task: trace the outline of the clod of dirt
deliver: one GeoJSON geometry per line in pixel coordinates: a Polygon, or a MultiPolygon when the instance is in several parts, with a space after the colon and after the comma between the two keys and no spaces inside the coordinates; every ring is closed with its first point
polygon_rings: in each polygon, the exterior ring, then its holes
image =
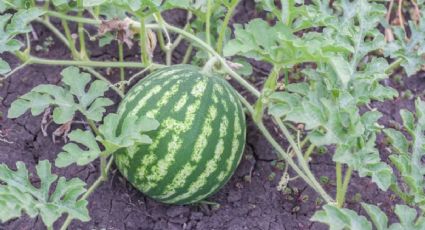
{"type": "Polygon", "coordinates": [[[168,217],[175,217],[179,216],[188,215],[190,213],[190,209],[188,207],[182,206],[173,206],[169,208],[166,213],[168,217]]]}
{"type": "Polygon", "coordinates": [[[242,194],[240,190],[235,190],[237,191],[230,191],[229,195],[227,199],[227,201],[233,203],[238,201],[241,200],[242,196],[242,194]]]}

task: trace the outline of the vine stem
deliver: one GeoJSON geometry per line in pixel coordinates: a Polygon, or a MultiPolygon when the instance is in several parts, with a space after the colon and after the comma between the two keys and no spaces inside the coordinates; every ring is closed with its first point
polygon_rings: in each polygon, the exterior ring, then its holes
{"type": "MultiPolygon", "coordinates": [[[[164,24],[165,27],[169,30],[176,33],[181,34],[185,37],[191,41],[196,43],[208,52],[210,53],[217,58],[217,59],[221,64],[224,70],[231,76],[240,84],[250,92],[257,97],[261,96],[260,95],[260,92],[238,74],[227,64],[226,60],[217,53],[213,48],[197,37],[186,31],[182,29],[172,26],[168,24],[164,24]]],[[[160,25],[150,24],[152,25],[147,25],[148,28],[148,26],[153,29],[160,29],[160,25]]]]}
{"type": "MultiPolygon", "coordinates": [[[[234,71],[231,68],[226,62],[226,60],[222,57],[210,46],[200,39],[194,35],[188,32],[183,29],[176,27],[170,25],[164,21],[156,15],[160,24],[146,24],[146,28],[153,29],[159,29],[165,31],[169,30],[176,33],[180,34],[187,39],[197,44],[205,50],[214,56],[216,56],[222,65],[224,70],[230,74],[237,82],[243,86],[254,95],[259,98],[260,92],[254,87],[246,81],[239,75],[234,71]]],[[[50,11],[45,12],[50,16],[57,17],[66,20],[85,23],[88,24],[98,25],[102,22],[100,20],[90,19],[67,15],[61,13],[50,11]]],[[[141,24],[136,21],[132,21],[131,25],[135,28],[139,28],[140,30],[141,24]]],[[[169,39],[168,33],[166,33],[167,39],[169,39]]]]}
{"type": "MultiPolygon", "coordinates": [[[[89,188],[82,196],[79,200],[86,200],[102,183],[107,180],[107,173],[106,175],[102,173],[104,171],[108,172],[112,164],[114,157],[113,155],[112,155],[109,160],[104,169],[101,168],[101,175],[99,177],[89,188]]],[[[61,230],[66,230],[70,224],[73,218],[68,215],[66,219],[60,229],[61,230]]]]}
{"type": "Polygon", "coordinates": [[[345,202],[346,193],[348,188],[349,182],[350,182],[353,170],[351,167],[348,167],[345,173],[344,181],[343,182],[342,187],[342,191],[341,200],[337,203],[341,203],[342,206],[345,202]]]}
{"type": "Polygon", "coordinates": [[[207,4],[206,21],[206,26],[206,42],[210,47],[211,43],[211,37],[210,30],[211,18],[212,4],[212,0],[207,0],[207,4]]]}
{"type": "Polygon", "coordinates": [[[147,66],[148,65],[150,64],[150,60],[149,53],[147,45],[148,44],[148,40],[146,28],[145,23],[145,18],[141,17],[140,22],[140,33],[139,31],[140,39],[141,58],[142,63],[147,66]]]}
{"type": "MultiPolygon", "coordinates": [[[[313,152],[313,150],[314,150],[316,146],[314,144],[310,144],[304,155],[304,160],[308,162],[310,157],[313,152]]],[[[307,141],[307,138],[306,139],[307,141]]]]}
{"type": "Polygon", "coordinates": [[[193,49],[193,45],[190,44],[187,49],[185,53],[181,64],[187,64],[189,62],[193,49]]]}
{"type": "Polygon", "coordinates": [[[344,179],[342,182],[342,167],[341,163],[337,162],[336,165],[337,186],[336,198],[337,204],[338,207],[342,208],[345,202],[346,193],[347,191],[349,182],[350,182],[353,170],[351,167],[348,167],[345,173],[344,179]]]}
{"type": "MultiPolygon", "coordinates": [[[[47,16],[43,19],[36,19],[36,21],[44,25],[45,26],[57,36],[71,51],[72,53],[72,50],[69,42],[65,36],[52,24],[51,23],[48,16],[46,15],[47,16]]],[[[108,83],[110,86],[121,98],[125,95],[107,79],[102,75],[90,67],[82,67],[86,70],[92,74],[99,79],[104,81],[108,83]]],[[[79,57],[73,56],[75,60],[79,57]]],[[[25,62],[25,63],[29,64],[26,62],[25,62]]]]}
{"type": "Polygon", "coordinates": [[[69,45],[69,48],[73,57],[77,57],[78,55],[78,53],[75,47],[75,43],[71,35],[71,32],[69,28],[68,23],[65,19],[62,19],[61,22],[64,29],[65,35],[69,45]]]}
{"type": "MultiPolygon", "coordinates": [[[[253,94],[258,97],[260,95],[258,91],[253,86],[248,86],[243,82],[247,82],[241,77],[237,77],[235,71],[227,71],[232,70],[227,64],[224,58],[223,58],[210,46],[200,39],[194,35],[177,27],[172,26],[165,22],[158,19],[162,22],[159,24],[146,24],[146,28],[153,29],[169,30],[176,33],[180,34],[189,40],[196,43],[205,50],[215,56],[219,56],[224,69],[242,85],[253,94]]],[[[87,24],[98,25],[102,22],[99,20],[72,16],[52,11],[46,11],[47,15],[58,18],[76,22],[81,22],[87,24]]],[[[400,58],[390,64],[384,71],[386,74],[390,74],[394,69],[398,68],[404,59],[400,58]]],[[[141,24],[133,20],[131,24],[134,28],[140,28],[141,24]]]]}
{"type": "Polygon", "coordinates": [[[6,79],[15,73],[19,70],[23,68],[28,65],[28,61],[27,61],[23,63],[22,64],[15,68],[10,72],[3,76],[5,77],[1,78],[0,77],[0,81],[1,81],[6,79]]]}
{"type": "MultiPolygon", "coordinates": [[[[119,60],[122,64],[124,60],[123,47],[123,43],[119,41],[118,40],[118,44],[119,60]]],[[[120,67],[120,81],[123,82],[125,81],[125,76],[124,67],[120,67]]],[[[121,84],[119,90],[124,93],[125,91],[125,84],[121,84]]]]}
{"type": "Polygon", "coordinates": [[[239,0],[232,0],[229,7],[222,24],[220,29],[219,36],[217,42],[216,51],[220,54],[222,54],[223,45],[223,41],[225,36],[227,27],[235,9],[239,2],[239,0]]]}
{"type": "Polygon", "coordinates": [[[308,164],[307,163],[305,159],[304,161],[304,156],[301,152],[301,151],[286,127],[283,123],[280,118],[273,116],[274,119],[278,125],[278,126],[292,147],[297,157],[298,161],[299,164],[306,175],[311,181],[313,186],[311,187],[316,188],[316,189],[319,193],[320,194],[326,194],[326,196],[329,196],[328,199],[332,199],[326,192],[317,180],[309,168],[308,164]]]}
{"type": "Polygon", "coordinates": [[[94,68],[88,67],[83,67],[83,69],[87,70],[89,72],[95,76],[95,77],[108,83],[108,84],[111,88],[113,90],[122,98],[124,97],[124,93],[111,82],[102,75],[93,69],[94,68]]]}
{"type": "MultiPolygon", "coordinates": [[[[29,64],[34,64],[53,65],[72,66],[95,67],[102,67],[106,68],[110,67],[121,68],[121,67],[126,68],[146,68],[147,66],[142,63],[136,62],[124,62],[104,61],[82,60],[57,60],[45,59],[32,56],[28,57],[29,64]]],[[[154,69],[161,68],[164,66],[163,65],[154,63],[153,62],[150,66],[154,69]]]]}
{"type": "MultiPolygon", "coordinates": [[[[81,22],[79,22],[78,25],[78,33],[80,49],[80,59],[84,60],[88,58],[87,52],[86,50],[86,46],[84,30],[84,24],[81,22]]],[[[82,17],[82,16],[84,9],[83,4],[83,0],[77,0],[78,13],[78,17],[82,17]]]]}
{"type": "MultiPolygon", "coordinates": [[[[172,54],[177,47],[181,42],[183,40],[183,36],[180,34],[179,34],[172,44],[167,48],[166,49],[166,63],[168,66],[172,64],[172,54]]],[[[183,29],[184,30],[186,31],[190,26],[190,19],[192,18],[192,14],[189,10],[189,12],[187,15],[186,24],[183,29]]]]}
{"type": "Polygon", "coordinates": [[[336,177],[336,196],[337,206],[341,208],[343,204],[339,201],[341,201],[342,189],[342,167],[341,163],[337,162],[336,163],[335,169],[336,177]]]}
{"type": "Polygon", "coordinates": [[[53,33],[69,48],[70,48],[70,45],[67,39],[48,19],[42,19],[36,18],[35,21],[40,23],[45,26],[53,33]]]}
{"type": "MultiPolygon", "coordinates": [[[[285,159],[294,171],[311,187],[319,194],[321,195],[324,200],[328,203],[334,203],[334,201],[319,184],[317,187],[318,181],[312,181],[311,178],[302,171],[293,160],[291,156],[286,152],[283,149],[276,141],[261,121],[255,123],[263,135],[268,141],[276,150],[281,158],[285,159]]],[[[241,101],[247,109],[253,117],[254,111],[250,103],[241,95],[237,93],[241,101]]]]}
{"type": "Polygon", "coordinates": [[[93,120],[89,119],[86,117],[87,122],[92,130],[96,135],[97,136],[101,136],[101,135],[97,127],[96,126],[96,125],[93,120]]]}
{"type": "Polygon", "coordinates": [[[389,65],[384,71],[386,74],[390,74],[396,69],[399,67],[400,67],[400,66],[403,61],[403,60],[404,59],[400,58],[396,60],[389,65]]]}

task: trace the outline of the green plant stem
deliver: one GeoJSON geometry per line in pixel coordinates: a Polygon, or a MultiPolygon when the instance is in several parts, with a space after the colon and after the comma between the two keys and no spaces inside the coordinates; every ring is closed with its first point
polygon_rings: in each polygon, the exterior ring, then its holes
{"type": "Polygon", "coordinates": [[[349,182],[350,182],[353,170],[351,167],[348,167],[345,173],[344,180],[342,186],[342,192],[341,199],[338,203],[338,200],[337,203],[341,204],[341,208],[343,204],[344,206],[346,194],[348,188],[349,182]]]}
{"type": "Polygon", "coordinates": [[[172,54],[173,50],[172,52],[171,48],[167,48],[165,53],[166,55],[166,59],[165,57],[166,61],[166,65],[168,66],[172,65],[172,54]]]}
{"type": "Polygon", "coordinates": [[[395,183],[394,183],[390,186],[390,190],[393,192],[399,197],[407,204],[409,205],[411,204],[411,200],[407,194],[401,190],[397,182],[395,183]]]}
{"type": "Polygon", "coordinates": [[[92,130],[96,135],[96,136],[100,136],[101,135],[98,129],[97,128],[97,127],[93,120],[86,118],[87,122],[92,130]]]}
{"type": "Polygon", "coordinates": [[[31,52],[31,41],[29,35],[29,33],[27,33],[25,34],[26,46],[24,52],[29,53],[31,52]]]}
{"type": "MultiPolygon", "coordinates": [[[[49,21],[48,17],[43,20],[41,19],[36,19],[36,21],[42,24],[48,28],[51,31],[71,50],[70,44],[69,43],[66,37],[49,21]]],[[[92,74],[99,79],[104,81],[108,83],[110,85],[111,89],[115,91],[121,98],[124,96],[123,92],[122,92],[114,85],[107,79],[99,73],[92,68],[90,67],[82,67],[86,70],[92,74]]]]}
{"type": "Polygon", "coordinates": [[[222,24],[220,30],[217,42],[216,51],[220,54],[222,54],[223,45],[223,41],[225,37],[227,27],[235,9],[239,2],[239,0],[232,0],[229,7],[222,24]]]}
{"type": "Polygon", "coordinates": [[[182,63],[182,64],[186,64],[188,63],[191,56],[193,50],[193,46],[190,44],[187,49],[183,58],[182,63]]]}
{"type": "Polygon", "coordinates": [[[206,26],[205,30],[206,38],[206,42],[210,47],[211,43],[211,32],[210,28],[212,8],[212,0],[207,0],[207,4],[206,21],[206,26]]]}
{"type": "Polygon", "coordinates": [[[96,18],[97,20],[100,14],[100,6],[95,6],[94,9],[94,14],[96,18]]]}
{"type": "Polygon", "coordinates": [[[107,172],[106,168],[107,162],[107,157],[103,156],[101,156],[100,159],[100,165],[101,175],[100,179],[101,177],[105,182],[107,178],[107,172]]]}
{"type": "Polygon", "coordinates": [[[75,47],[75,43],[73,39],[69,28],[68,23],[66,20],[62,19],[61,22],[64,29],[65,35],[69,45],[69,48],[73,57],[79,56],[78,55],[78,53],[75,47]]]}
{"type": "MultiPolygon", "coordinates": [[[[304,155],[304,160],[308,162],[310,157],[313,152],[313,150],[314,150],[316,146],[313,144],[311,144],[306,151],[304,155]]],[[[303,140],[302,144],[304,142],[303,140]]]]}
{"type": "MultiPolygon", "coordinates": [[[[217,59],[221,64],[224,70],[231,76],[240,84],[255,96],[258,97],[260,96],[260,92],[232,69],[227,63],[225,59],[218,54],[213,48],[197,37],[186,31],[182,29],[172,26],[168,24],[164,24],[165,27],[169,30],[176,33],[181,34],[187,39],[195,43],[196,43],[202,48],[217,58],[217,59]]],[[[146,26],[153,29],[160,29],[161,27],[160,25],[152,24],[146,26]]]]}
{"type": "Polygon", "coordinates": [[[403,61],[404,60],[400,58],[390,64],[384,71],[386,74],[390,74],[396,69],[399,67],[400,67],[400,66],[403,61]]]}
{"type": "Polygon", "coordinates": [[[280,118],[274,116],[273,118],[284,135],[287,139],[293,149],[294,150],[297,157],[298,162],[301,168],[306,175],[311,181],[313,185],[319,193],[320,194],[327,194],[326,192],[321,185],[316,179],[315,177],[309,168],[309,167],[307,163],[304,159],[304,157],[294,140],[292,136],[286,127],[283,123],[280,118]]]}
{"type": "Polygon", "coordinates": [[[345,173],[344,179],[342,182],[342,167],[341,163],[337,162],[336,165],[337,188],[336,195],[337,206],[341,208],[342,208],[345,202],[346,193],[347,191],[349,182],[350,182],[353,170],[351,167],[348,167],[345,173]]]}
{"type": "MultiPolygon", "coordinates": [[[[183,36],[179,34],[172,44],[171,45],[166,51],[166,63],[167,65],[171,65],[172,63],[172,54],[177,47],[181,42],[183,40],[183,36]]],[[[186,24],[183,30],[187,30],[189,28],[190,24],[186,24]]]]}
{"type": "Polygon", "coordinates": [[[146,66],[150,64],[150,55],[148,50],[148,46],[147,46],[149,41],[148,39],[147,32],[145,24],[145,18],[142,17],[140,20],[140,38],[139,43],[141,51],[141,59],[142,63],[146,66]]]}
{"type": "MultiPolygon", "coordinates": [[[[119,60],[122,64],[124,61],[123,49],[123,45],[119,40],[118,42],[119,59],[119,60]]],[[[124,67],[120,67],[120,81],[123,83],[124,83],[125,79],[125,76],[124,67]]],[[[124,94],[125,90],[125,84],[121,84],[120,85],[120,89],[124,94]]]]}
{"type": "MultiPolygon", "coordinates": [[[[33,64],[54,65],[73,66],[96,67],[100,67],[109,68],[107,67],[118,68],[122,67],[127,68],[146,68],[147,66],[142,63],[136,62],[120,62],[108,61],[78,60],[53,60],[40,58],[32,56],[29,56],[28,61],[29,59],[29,64],[33,64]]],[[[164,66],[163,65],[154,63],[153,62],[150,66],[154,69],[161,68],[164,66]]]]}
{"type": "MultiPolygon", "coordinates": [[[[146,24],[146,28],[155,29],[169,30],[176,33],[180,34],[189,40],[198,44],[202,48],[213,55],[220,57],[219,60],[223,66],[224,70],[225,70],[237,81],[249,91],[254,95],[258,97],[260,94],[257,90],[248,83],[228,66],[224,58],[223,58],[210,46],[196,36],[181,29],[170,25],[161,20],[160,24],[146,24]]],[[[71,21],[82,22],[88,24],[98,25],[102,22],[99,20],[84,18],[66,15],[61,13],[51,11],[47,11],[47,15],[51,16],[71,21]]],[[[399,67],[403,60],[402,59],[398,59],[389,66],[383,71],[388,74],[395,69],[399,67]]],[[[135,28],[140,28],[140,23],[134,21],[131,25],[135,28]]]]}
{"type": "Polygon", "coordinates": [[[27,61],[23,63],[22,64],[15,68],[10,72],[3,76],[5,77],[1,78],[0,77],[0,82],[5,79],[6,79],[11,76],[19,70],[23,68],[28,65],[28,61],[27,61]]]}
{"type": "Polygon", "coordinates": [[[342,167],[341,163],[337,162],[336,163],[335,169],[336,175],[336,197],[337,205],[338,207],[342,207],[341,201],[342,189],[342,167]]]}
{"type": "MultiPolygon", "coordinates": [[[[158,24],[158,27],[156,28],[163,30],[164,33],[167,39],[167,41],[166,48],[170,46],[171,46],[171,39],[167,29],[165,25],[167,25],[167,24],[164,19],[163,19],[161,14],[158,12],[156,13],[154,13],[154,17],[158,24]]],[[[134,28],[140,28],[141,25],[136,22],[132,24],[136,27],[134,28]]],[[[146,25],[146,28],[148,28],[148,25],[146,25]]]]}
{"type": "MultiPolygon", "coordinates": [[[[261,121],[255,123],[262,134],[275,149],[277,152],[279,157],[286,160],[286,161],[297,174],[311,187],[319,194],[321,195],[324,200],[328,203],[333,203],[333,200],[326,192],[317,181],[312,181],[311,178],[302,171],[293,160],[291,156],[286,152],[283,149],[276,141],[261,121]],[[319,184],[319,186],[316,185],[319,184]]],[[[241,95],[237,93],[241,101],[247,109],[252,117],[254,113],[254,110],[251,104],[241,95]]]]}
{"type": "MultiPolygon", "coordinates": [[[[80,59],[82,60],[86,60],[88,57],[86,49],[85,35],[84,30],[84,23],[80,22],[78,24],[78,31],[80,50],[80,59]]],[[[83,0],[77,0],[78,13],[77,14],[78,17],[82,17],[83,11],[84,13],[83,0]]]]}
{"type": "Polygon", "coordinates": [[[80,22],[80,23],[97,25],[101,24],[101,21],[99,20],[87,18],[75,16],[67,15],[59,12],[53,11],[46,11],[46,15],[53,17],[59,18],[68,21],[80,22]]]}
{"type": "Polygon", "coordinates": [[[51,32],[55,34],[56,37],[60,39],[69,49],[70,47],[70,45],[66,37],[50,22],[48,18],[42,19],[39,18],[35,19],[35,21],[40,23],[48,28],[51,32]]]}
{"type": "Polygon", "coordinates": [[[157,34],[158,42],[162,51],[166,52],[166,50],[164,38],[162,31],[157,31],[156,34],[157,34]]]}
{"type": "Polygon", "coordinates": [[[107,79],[102,75],[93,69],[94,68],[88,67],[81,67],[86,70],[95,76],[95,77],[108,83],[108,84],[111,88],[114,91],[122,98],[124,97],[124,93],[107,79]]]}
{"type": "MultiPolygon", "coordinates": [[[[101,167],[101,175],[99,177],[89,188],[82,196],[79,200],[86,200],[102,183],[107,180],[108,175],[107,174],[103,174],[102,171],[104,171],[108,172],[112,164],[114,157],[115,156],[111,156],[108,162],[104,167],[106,168],[102,169],[101,167]]],[[[66,230],[71,222],[72,220],[72,218],[68,215],[66,219],[60,229],[61,230],[66,230]]]]}

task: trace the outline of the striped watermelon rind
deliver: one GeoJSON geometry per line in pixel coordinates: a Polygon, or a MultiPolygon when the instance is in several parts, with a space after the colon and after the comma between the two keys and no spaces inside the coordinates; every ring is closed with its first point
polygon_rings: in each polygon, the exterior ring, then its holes
{"type": "Polygon", "coordinates": [[[118,169],[127,179],[134,186],[148,196],[163,203],[178,204],[185,204],[192,203],[202,200],[218,191],[230,178],[240,161],[244,149],[246,132],[245,118],[242,107],[232,87],[222,78],[215,76],[208,76],[200,72],[199,68],[188,65],[177,65],[170,67],[165,67],[149,75],[134,86],[120,104],[118,111],[122,120],[128,115],[145,116],[158,120],[160,124],[158,129],[147,134],[153,139],[153,144],[136,146],[117,152],[115,161],[118,169]]]}

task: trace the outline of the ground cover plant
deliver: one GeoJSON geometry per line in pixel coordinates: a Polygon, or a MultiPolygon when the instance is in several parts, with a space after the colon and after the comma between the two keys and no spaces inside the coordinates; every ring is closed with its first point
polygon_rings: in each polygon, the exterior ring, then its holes
{"type": "MultiPolygon", "coordinates": [[[[41,127],[44,133],[52,122],[59,126],[52,134],[54,140],[60,137],[67,141],[52,163],[47,160],[38,161],[33,174],[23,162],[0,166],[0,221],[7,222],[25,214],[31,217],[39,216],[47,229],[66,229],[73,220],[90,221],[87,199],[108,179],[115,158],[135,147],[148,148],[153,145],[163,123],[148,114],[123,117],[121,112],[111,110],[112,105],[131,95],[130,87],[142,77],[150,73],[154,74],[170,66],[170,70],[182,68],[180,64],[190,64],[206,75],[215,75],[229,81],[233,87],[228,89],[244,109],[265,140],[273,147],[282,171],[277,188],[284,195],[291,192],[290,182],[301,180],[319,195],[319,207],[309,221],[324,223],[331,229],[425,229],[424,208],[425,201],[423,157],[424,153],[425,103],[419,95],[415,100],[414,110],[396,111],[402,123],[383,126],[379,121],[383,117],[382,113],[372,106],[374,102],[388,102],[400,97],[411,97],[408,92],[400,93],[385,83],[391,75],[408,77],[425,70],[425,1],[348,1],[255,1],[256,10],[260,16],[240,24],[229,24],[240,1],[179,1],[54,0],[50,1],[4,0],[0,2],[0,67],[1,81],[8,81],[30,65],[61,66],[60,84],[40,84],[14,100],[3,119],[15,119],[29,111],[34,116],[42,116],[41,127]],[[361,209],[348,209],[346,198],[354,174],[364,177],[383,191],[393,193],[395,201],[390,209],[382,210],[378,203],[362,202],[361,209]],[[48,59],[35,56],[37,50],[47,49],[52,38],[44,40],[41,46],[34,46],[35,25],[41,25],[50,31],[69,51],[71,59],[48,59]],[[51,172],[55,168],[65,168],[71,165],[85,166],[100,161],[99,176],[91,185],[78,178],[65,178],[51,172]],[[335,175],[334,191],[327,186],[328,179],[315,174],[311,167],[311,160],[324,151],[331,153],[335,175]],[[117,46],[117,60],[94,60],[92,53],[93,42],[99,47],[117,46]],[[186,15],[185,24],[180,27],[170,24],[162,14],[181,9],[186,15]],[[267,65],[267,76],[259,87],[252,67],[259,64],[267,65]],[[123,51],[136,49],[139,56],[137,60],[128,61],[123,51]],[[174,62],[173,55],[183,44],[184,50],[180,63],[174,62]],[[118,79],[106,77],[111,68],[119,68],[118,79]],[[386,156],[376,142],[379,138],[385,138],[386,156]],[[19,65],[11,64],[12,57],[20,61],[19,65]],[[73,128],[72,123],[82,123],[81,128],[73,128]],[[128,69],[136,70],[130,76],[128,69]]],[[[154,87],[139,89],[135,93],[148,94],[154,91],[154,87]]],[[[0,141],[9,145],[7,135],[0,133],[0,141]]],[[[147,177],[161,171],[153,167],[147,177]]],[[[162,93],[172,92],[172,84],[162,93]]],[[[213,100],[201,102],[207,107],[213,100]]],[[[197,181],[182,181],[189,184],[197,181]]]]}

